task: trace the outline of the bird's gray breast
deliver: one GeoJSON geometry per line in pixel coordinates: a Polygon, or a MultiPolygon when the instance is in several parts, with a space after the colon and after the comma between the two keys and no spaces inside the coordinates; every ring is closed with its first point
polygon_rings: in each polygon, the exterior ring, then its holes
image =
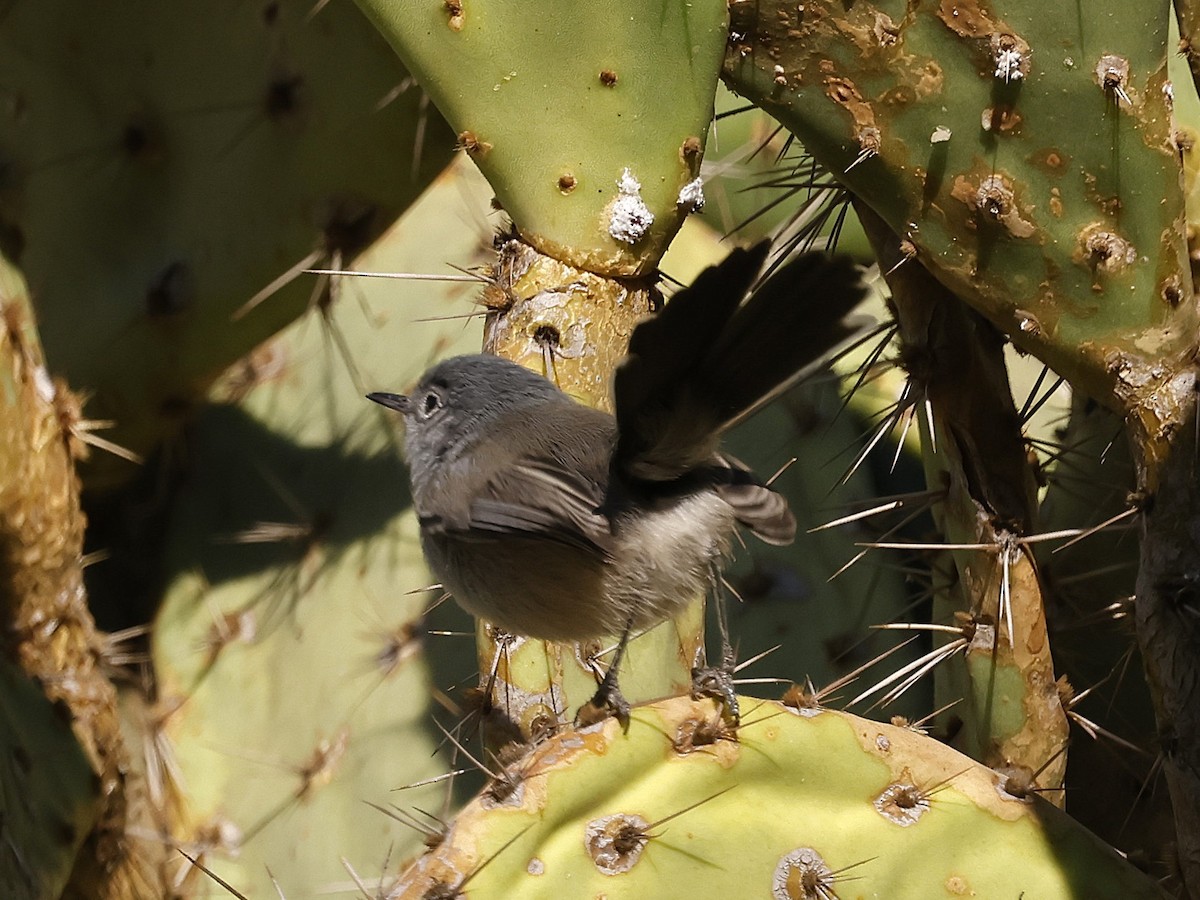
{"type": "Polygon", "coordinates": [[[444,534],[422,533],[422,546],[431,569],[454,598],[469,612],[515,634],[550,640],[582,640],[619,632],[623,626],[622,615],[606,599],[604,564],[577,549],[549,540],[508,536],[488,540],[444,534]]]}

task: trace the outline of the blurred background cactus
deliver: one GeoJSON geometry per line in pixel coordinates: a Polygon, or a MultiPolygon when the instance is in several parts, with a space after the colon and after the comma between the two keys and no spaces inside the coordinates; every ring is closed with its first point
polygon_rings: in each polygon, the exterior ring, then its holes
{"type": "Polygon", "coordinates": [[[0,6],[0,586],[4,620],[0,893],[11,898],[255,896],[761,896],[1200,897],[1200,619],[1197,614],[1194,241],[1195,12],[1180,1],[1181,56],[1166,2],[1104,5],[1103,15],[1017,0],[674,4],[441,0],[243,0],[174,4],[13,0],[0,6]],[[610,649],[494,639],[427,583],[394,423],[361,394],[406,388],[432,359],[485,347],[529,365],[599,407],[633,324],[736,242],[774,236],[777,254],[836,246],[868,265],[878,327],[832,367],[730,435],[730,450],[782,486],[806,530],[792,548],[743,547],[727,574],[745,720],[735,731],[706,702],[681,699],[705,642],[703,605],[633,642],[622,682],[636,706],[631,729],[571,727],[610,649]]]}

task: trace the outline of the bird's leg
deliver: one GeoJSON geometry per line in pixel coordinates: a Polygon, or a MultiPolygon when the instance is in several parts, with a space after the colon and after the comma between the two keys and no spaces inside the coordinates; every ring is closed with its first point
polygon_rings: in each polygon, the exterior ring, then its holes
{"type": "Polygon", "coordinates": [[[580,727],[585,727],[600,721],[610,714],[620,723],[623,731],[627,732],[630,724],[630,704],[620,691],[618,684],[619,670],[630,636],[633,621],[631,616],[623,630],[611,663],[595,694],[590,701],[582,706],[576,714],[576,724],[580,727]]]}
{"type": "Polygon", "coordinates": [[[740,708],[733,681],[735,658],[730,639],[725,597],[720,588],[721,582],[720,573],[714,565],[712,576],[713,594],[715,602],[721,645],[721,662],[716,666],[695,667],[692,671],[692,697],[708,696],[719,700],[723,706],[722,718],[735,729],[740,721],[740,708]]]}

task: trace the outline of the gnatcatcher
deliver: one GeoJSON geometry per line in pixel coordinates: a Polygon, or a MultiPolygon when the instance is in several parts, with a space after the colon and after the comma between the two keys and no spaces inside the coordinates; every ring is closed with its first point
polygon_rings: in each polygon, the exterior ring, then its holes
{"type": "MultiPolygon", "coordinates": [[[[367,397],[404,415],[405,447],[424,554],[433,573],[466,610],[512,633],[556,641],[578,641],[619,634],[649,627],[677,613],[711,586],[728,555],[735,528],[741,524],[767,543],[790,544],[797,525],[785,499],[718,447],[721,434],[787,388],[863,325],[847,317],[867,293],[858,267],[849,260],[811,252],[786,264],[742,302],[769,250],[765,242],[750,250],[736,249],[635,329],[613,382],[615,416],[579,404],[544,378],[507,360],[487,355],[459,356],[426,371],[410,396],[374,392],[367,397]]],[[[619,652],[598,698],[623,713],[616,685],[619,652]]]]}

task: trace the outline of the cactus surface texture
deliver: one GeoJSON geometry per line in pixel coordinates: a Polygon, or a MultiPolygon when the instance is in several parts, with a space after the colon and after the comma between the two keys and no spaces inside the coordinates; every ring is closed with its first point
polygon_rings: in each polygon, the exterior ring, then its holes
{"type": "Polygon", "coordinates": [[[945,896],[1135,898],[1161,897],[1157,886],[1058,810],[988,769],[910,730],[827,710],[746,699],[746,719],[736,736],[727,732],[713,703],[678,699],[636,709],[628,735],[616,723],[557,736],[511,765],[462,811],[442,841],[408,871],[391,897],[453,896],[458,889],[473,897],[560,897],[566,883],[574,896],[762,897],[783,900],[841,897],[921,898],[945,896]]]}

